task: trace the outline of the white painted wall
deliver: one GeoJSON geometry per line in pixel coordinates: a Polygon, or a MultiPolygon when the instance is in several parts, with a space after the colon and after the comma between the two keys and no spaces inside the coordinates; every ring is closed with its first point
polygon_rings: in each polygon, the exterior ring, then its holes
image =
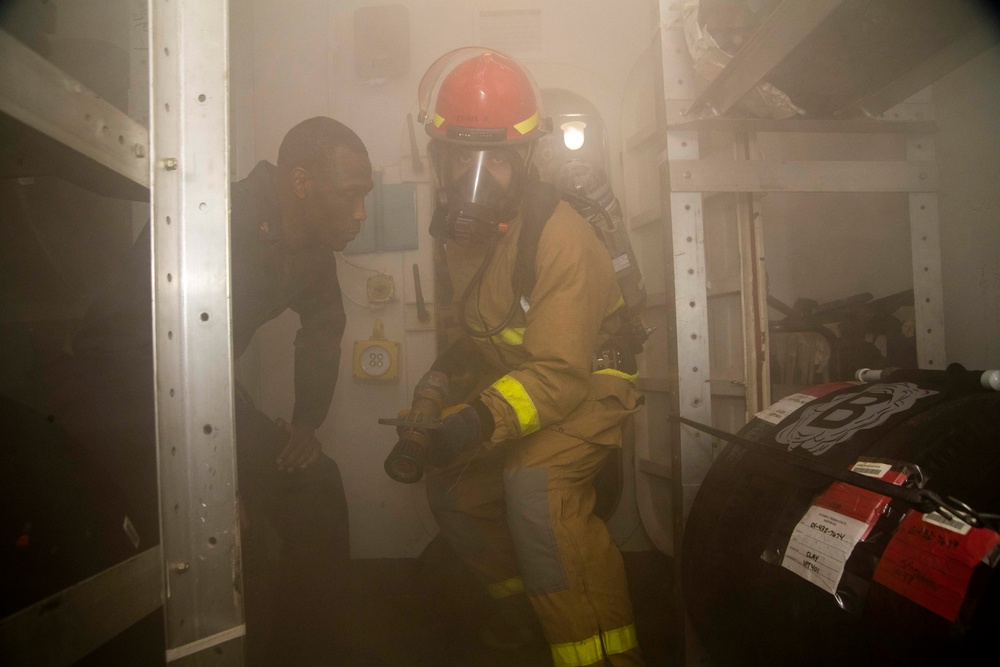
{"type": "MultiPolygon", "coordinates": [[[[894,193],[770,193],[761,200],[760,207],[764,222],[766,255],[770,294],[790,306],[799,298],[813,299],[821,304],[869,291],[877,299],[912,287],[911,260],[907,194],[894,193]]],[[[905,160],[905,141],[902,135],[803,135],[761,134],[758,140],[764,159],[813,160],[905,160]]]]}
{"type": "MultiPolygon", "coordinates": [[[[378,3],[359,0],[303,0],[294,4],[272,0],[231,0],[234,176],[243,177],[258,159],[274,159],[283,133],[296,122],[316,114],[333,115],[354,128],[367,143],[374,163],[385,172],[386,183],[410,179],[405,115],[416,112],[416,86],[426,67],[447,50],[476,42],[485,28],[481,11],[520,9],[538,10],[540,40],[521,44],[521,56],[543,87],[563,87],[589,98],[599,109],[611,135],[612,177],[620,197],[624,190],[619,160],[621,119],[636,111],[621,106],[625,84],[637,58],[654,37],[648,0],[629,0],[613,3],[600,0],[403,0],[410,16],[410,72],[404,77],[373,83],[358,80],[354,73],[353,11],[378,3]]],[[[393,429],[375,424],[409,403],[412,388],[434,356],[433,334],[414,325],[402,302],[413,302],[411,264],[420,263],[426,297],[431,293],[431,264],[425,231],[430,211],[430,191],[425,186],[420,192],[422,247],[416,251],[351,257],[354,266],[342,263],[342,279],[348,298],[364,304],[364,283],[372,269],[392,274],[400,300],[377,311],[347,303],[349,320],[340,383],[331,414],[320,435],[343,471],[350,507],[355,558],[417,555],[436,530],[424,503],[422,487],[395,484],[382,472],[382,463],[394,440],[393,429]],[[384,323],[386,336],[403,344],[402,377],[398,383],[377,386],[353,380],[350,367],[352,342],[369,337],[376,317],[384,323]]],[[[994,49],[943,78],[933,89],[940,129],[937,139],[947,351],[948,360],[974,368],[1000,367],[1000,193],[995,182],[1000,169],[1000,49],[994,49]]],[[[791,195],[769,196],[763,203],[772,294],[789,303],[800,295],[824,301],[868,290],[880,297],[908,287],[911,281],[904,195],[791,195]]],[[[297,323],[289,313],[261,330],[257,339],[259,355],[250,366],[263,409],[273,416],[289,416],[292,404],[291,343],[297,323]]],[[[55,37],[92,38],[128,49],[128,0],[60,0],[55,37]]],[[[847,146],[842,140],[818,137],[810,145],[780,146],[781,150],[832,159],[866,150],[870,157],[902,157],[902,146],[890,139],[847,146]]],[[[764,138],[761,150],[774,151],[780,147],[764,138]]],[[[643,267],[647,277],[663,273],[656,267],[643,267]]]]}
{"type": "MultiPolygon", "coordinates": [[[[448,50],[477,42],[485,27],[480,13],[500,9],[538,9],[542,39],[511,51],[528,65],[541,87],[564,87],[589,98],[599,109],[611,134],[612,176],[617,192],[623,192],[619,159],[621,117],[634,112],[620,107],[629,71],[654,36],[648,1],[609,3],[596,0],[497,1],[405,0],[410,20],[410,71],[406,76],[379,82],[360,81],[354,74],[353,11],[376,2],[307,0],[293,5],[265,0],[233,0],[233,10],[251,13],[253,66],[253,141],[256,159],[273,159],[285,130],[300,119],[319,114],[335,116],[356,130],[366,142],[375,167],[384,170],[386,183],[415,178],[408,166],[407,112],[416,116],[416,87],[427,66],[448,50]]],[[[320,432],[328,453],[340,463],[350,504],[354,557],[404,557],[418,554],[437,530],[425,504],[422,485],[404,486],[389,480],[381,466],[394,441],[394,431],[375,422],[409,403],[412,388],[434,357],[433,333],[411,327],[400,301],[375,311],[348,302],[348,323],[340,383],[328,421],[320,432]],[[403,371],[399,383],[373,386],[351,378],[352,341],[369,338],[376,317],[383,322],[387,338],[402,342],[403,371]]],[[[1000,366],[998,324],[1000,229],[992,215],[998,196],[992,182],[1000,155],[996,145],[998,57],[995,52],[947,77],[934,91],[941,127],[938,148],[942,176],[941,213],[949,360],[975,367],[1000,366]]],[[[763,200],[771,292],[789,305],[799,296],[828,301],[867,291],[880,298],[912,285],[906,195],[781,194],[763,200]]],[[[364,283],[372,269],[392,274],[401,300],[413,302],[411,264],[420,264],[425,297],[430,298],[432,269],[425,229],[430,211],[430,188],[421,189],[421,248],[416,251],[350,257],[355,266],[341,264],[342,283],[349,299],[364,304],[364,283]]],[[[259,332],[261,404],[270,415],[289,415],[292,406],[291,341],[296,325],[295,315],[287,314],[259,332]]],[[[903,159],[905,152],[901,137],[813,137],[796,143],[762,135],[761,151],[791,159],[903,159]]],[[[233,61],[234,72],[244,65],[233,61]]]]}
{"type": "MultiPolygon", "coordinates": [[[[253,107],[253,142],[256,158],[274,160],[283,134],[295,123],[313,115],[330,115],[346,123],[364,139],[375,167],[384,170],[386,183],[417,179],[410,168],[406,113],[417,114],[416,91],[421,76],[433,61],[451,49],[477,43],[484,26],[479,11],[522,9],[537,10],[540,39],[510,53],[522,57],[541,87],[562,87],[586,97],[598,107],[611,134],[613,179],[620,179],[618,127],[625,79],[636,58],[652,39],[653,29],[647,0],[610,3],[597,0],[552,0],[529,2],[460,2],[456,0],[406,0],[410,22],[410,72],[404,77],[377,82],[360,81],[354,73],[354,10],[376,2],[305,0],[293,4],[266,0],[231,0],[232,11],[252,15],[233,24],[252,26],[252,36],[232,35],[233,42],[248,39],[253,43],[253,107]]],[[[431,188],[420,188],[421,247],[414,251],[352,256],[339,267],[349,314],[340,379],[330,416],[320,431],[326,452],[338,462],[344,478],[352,527],[352,555],[356,558],[417,556],[437,531],[425,502],[422,484],[405,486],[390,480],[381,467],[396,438],[393,428],[376,424],[379,417],[390,417],[409,404],[413,387],[435,358],[433,332],[414,325],[401,301],[414,302],[411,264],[419,263],[425,299],[432,299],[432,266],[427,231],[431,209],[431,188]],[[370,338],[375,318],[382,320],[386,337],[402,343],[402,374],[398,383],[376,384],[356,380],[351,376],[352,341],[370,338]],[[391,274],[400,300],[375,311],[351,302],[366,304],[364,284],[373,269],[391,274]]],[[[292,345],[298,317],[289,312],[258,331],[260,405],[269,415],[289,417],[292,406],[292,345]]],[[[246,64],[233,61],[234,74],[246,64]]],[[[418,129],[421,149],[426,142],[418,129]]],[[[507,45],[489,44],[501,50],[507,45]]]]}

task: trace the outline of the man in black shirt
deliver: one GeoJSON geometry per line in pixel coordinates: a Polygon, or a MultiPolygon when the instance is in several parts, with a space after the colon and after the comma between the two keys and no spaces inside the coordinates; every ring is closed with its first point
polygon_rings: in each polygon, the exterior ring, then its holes
{"type": "MultiPolygon", "coordinates": [[[[299,315],[301,327],[296,334],[294,371],[295,403],[290,423],[276,422],[258,411],[239,389],[235,401],[240,504],[246,510],[243,527],[249,660],[263,664],[326,664],[318,657],[327,652],[315,642],[336,635],[336,608],[342,601],[350,555],[346,499],[336,463],[324,455],[314,432],[326,419],[336,384],[346,319],[334,256],[357,235],[366,216],[364,198],[373,187],[372,168],[364,144],[354,132],[334,119],[316,116],[292,128],[281,143],[276,166],[262,160],[245,179],[233,184],[231,192],[231,248],[233,348],[237,358],[246,350],[257,328],[290,308],[299,315]],[[282,542],[277,568],[267,563],[264,524],[269,523],[282,542]],[[302,654],[313,644],[313,657],[302,654]]],[[[94,302],[72,341],[72,351],[51,368],[51,414],[121,490],[127,502],[129,518],[143,546],[157,542],[158,530],[150,279],[150,241],[148,225],[136,242],[121,282],[94,302]]]]}

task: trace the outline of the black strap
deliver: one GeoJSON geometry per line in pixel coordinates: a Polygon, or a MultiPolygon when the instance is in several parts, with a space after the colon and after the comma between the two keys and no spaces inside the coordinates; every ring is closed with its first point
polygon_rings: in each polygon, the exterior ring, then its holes
{"type": "Polygon", "coordinates": [[[987,526],[984,518],[992,519],[993,515],[980,515],[964,503],[951,497],[944,500],[929,489],[902,487],[849,470],[834,467],[822,461],[776,450],[761,443],[738,436],[677,415],[668,415],[668,419],[687,425],[707,434],[765,456],[776,462],[805,469],[854,486],[902,501],[921,512],[941,511],[945,516],[954,516],[972,526],[979,527],[987,526]]]}
{"type": "Polygon", "coordinates": [[[522,226],[518,240],[517,254],[512,279],[512,286],[516,300],[531,293],[537,279],[535,268],[535,262],[539,242],[546,223],[553,213],[560,200],[560,194],[554,185],[538,180],[534,180],[529,183],[522,202],[522,226]]]}

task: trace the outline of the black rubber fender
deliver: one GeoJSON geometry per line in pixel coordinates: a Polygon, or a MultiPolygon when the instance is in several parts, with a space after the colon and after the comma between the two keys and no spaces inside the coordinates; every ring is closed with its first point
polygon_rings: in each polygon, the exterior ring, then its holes
{"type": "MultiPolygon", "coordinates": [[[[689,617],[702,644],[716,665],[754,665],[963,664],[963,660],[991,653],[993,631],[999,626],[1000,587],[991,567],[977,565],[961,617],[952,623],[871,579],[881,551],[907,508],[896,500],[890,506],[892,517],[883,517],[867,540],[857,545],[845,568],[855,582],[858,612],[846,612],[831,594],[761,556],[777,536],[786,538],[805,508],[831,481],[822,475],[781,463],[735,444],[728,444],[713,464],[694,501],[685,528],[682,557],[682,583],[689,617]]],[[[872,437],[850,439],[816,458],[844,467],[860,456],[884,458],[920,466],[929,490],[961,499],[980,513],[998,513],[1000,499],[1000,393],[987,391],[949,391],[940,386],[929,386],[936,398],[899,414],[872,437]]],[[[808,404],[774,424],[754,418],[738,435],[782,449],[774,440],[774,434],[802,415],[808,404]]]]}

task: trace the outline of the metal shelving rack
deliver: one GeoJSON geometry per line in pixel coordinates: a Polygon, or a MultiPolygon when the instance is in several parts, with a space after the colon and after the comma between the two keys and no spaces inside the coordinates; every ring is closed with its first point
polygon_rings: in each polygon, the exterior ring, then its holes
{"type": "Polygon", "coordinates": [[[227,0],[150,0],[148,7],[150,82],[150,130],[93,93],[6,33],[0,30],[0,112],[53,139],[92,167],[95,178],[114,188],[148,187],[151,197],[156,404],[161,520],[160,545],[0,621],[0,655],[6,663],[48,665],[70,665],[163,605],[167,663],[174,665],[243,665],[244,637],[240,547],[235,462],[229,269],[228,6],[227,0]]]}
{"type": "MultiPolygon", "coordinates": [[[[705,90],[698,90],[697,76],[688,58],[681,4],[670,0],[658,0],[660,69],[656,74],[656,128],[644,127],[623,139],[639,171],[652,167],[653,141],[657,142],[660,199],[628,220],[633,230],[656,221],[661,228],[665,288],[662,299],[650,305],[665,312],[663,322],[670,331],[663,352],[671,358],[665,367],[677,376],[646,379],[643,388],[664,395],[666,409],[698,422],[733,431],[769,403],[768,316],[762,223],[755,197],[769,192],[899,192],[908,196],[918,357],[920,368],[944,368],[945,360],[934,114],[928,95],[917,94],[936,80],[996,43],[998,34],[988,24],[970,27],[887,82],[838,101],[828,115],[784,120],[741,118],[731,112],[745,94],[770,75],[823,66],[822,58],[807,57],[817,30],[834,17],[841,21],[859,6],[852,0],[784,0],[705,90]],[[733,240],[739,252],[738,276],[730,290],[738,301],[729,307],[742,322],[742,341],[730,340],[732,348],[742,347],[742,362],[722,371],[710,368],[711,325],[720,294],[710,284],[706,260],[707,245],[704,212],[710,198],[721,193],[735,193],[733,240]],[[906,160],[829,162],[762,160],[756,149],[757,132],[804,133],[904,133],[906,138],[906,160]],[[732,136],[732,160],[704,159],[698,145],[711,132],[732,136]],[[733,413],[731,425],[723,411],[713,410],[713,399],[743,399],[742,422],[733,413]]],[[[668,507],[639,507],[645,519],[659,514],[657,545],[680,558],[686,514],[713,460],[712,442],[696,430],[674,423],[655,429],[667,434],[667,442],[649,442],[637,461],[640,504],[669,495],[668,507]]],[[[686,659],[696,661],[697,641],[690,642],[686,659]]],[[[683,601],[678,592],[674,607],[683,619],[683,601]]],[[[674,590],[682,589],[678,566],[674,590]]],[[[897,2],[896,11],[905,12],[909,8],[897,2]]],[[[921,3],[925,11],[935,0],[921,3]]]]}

